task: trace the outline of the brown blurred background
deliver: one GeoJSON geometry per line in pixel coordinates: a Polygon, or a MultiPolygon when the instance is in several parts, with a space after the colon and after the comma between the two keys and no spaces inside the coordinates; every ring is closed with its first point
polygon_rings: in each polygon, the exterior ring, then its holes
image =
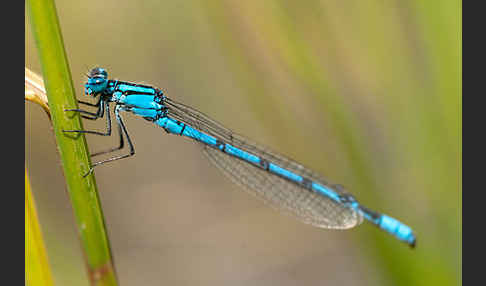
{"type": "MultiPolygon", "coordinates": [[[[237,1],[233,0],[207,1],[78,1],[56,0],[57,8],[66,49],[78,98],[83,99],[84,75],[89,68],[100,66],[107,68],[110,77],[154,85],[163,89],[168,96],[199,109],[232,129],[291,157],[323,174],[332,182],[344,184],[364,205],[395,217],[412,227],[418,238],[417,248],[413,250],[367,223],[347,231],[324,230],[305,225],[264,205],[235,186],[205,159],[197,145],[182,138],[168,135],[159,127],[127,114],[125,120],[137,152],[134,158],[100,166],[95,171],[120,285],[461,285],[462,269],[462,118],[461,1],[237,1]]],[[[56,285],[87,285],[86,273],[50,123],[39,106],[25,103],[25,147],[26,161],[56,285]]],[[[42,73],[26,16],[26,66],[36,72],[42,73]]],[[[87,136],[91,152],[117,145],[117,139],[87,136]]],[[[104,129],[104,122],[84,122],[85,129],[104,129]]]]}

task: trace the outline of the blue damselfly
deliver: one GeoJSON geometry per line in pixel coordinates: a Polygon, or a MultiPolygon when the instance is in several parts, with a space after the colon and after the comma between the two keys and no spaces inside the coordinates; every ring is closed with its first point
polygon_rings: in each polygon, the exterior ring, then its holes
{"type": "Polygon", "coordinates": [[[412,247],[416,245],[416,238],[411,228],[391,217],[371,210],[362,205],[340,185],[332,184],[314,172],[294,161],[231,131],[202,113],[188,106],[168,98],[160,89],[151,86],[116,80],[108,79],[106,70],[102,68],[95,68],[90,71],[84,94],[99,98],[96,104],[80,101],[80,104],[97,107],[96,113],[78,109],[65,110],[78,112],[86,119],[94,120],[107,116],[107,132],[77,130],[63,130],[67,132],[84,133],[111,136],[110,102],[115,104],[114,112],[120,137],[120,145],[108,150],[92,154],[92,156],[114,152],[124,147],[124,135],[128,144],[129,153],[94,163],[86,175],[90,174],[95,166],[131,156],[135,153],[133,145],[121,116],[121,111],[130,112],[160,126],[168,133],[190,138],[202,146],[209,160],[234,182],[273,207],[293,215],[305,223],[324,228],[339,229],[351,228],[359,224],[365,219],[412,247]]]}

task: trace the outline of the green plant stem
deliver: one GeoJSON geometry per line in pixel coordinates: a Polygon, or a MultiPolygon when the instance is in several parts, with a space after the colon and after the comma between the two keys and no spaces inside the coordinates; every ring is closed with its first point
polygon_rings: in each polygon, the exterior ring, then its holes
{"type": "Polygon", "coordinates": [[[102,211],[99,199],[94,175],[90,175],[85,178],[81,175],[87,173],[91,164],[85,137],[81,134],[74,136],[68,136],[61,130],[83,130],[79,114],[64,112],[65,109],[78,108],[68,63],[66,56],[54,1],[50,0],[28,0],[27,5],[31,25],[38,51],[52,119],[53,128],[60,156],[69,195],[72,205],[83,252],[91,285],[117,285],[116,277],[102,211]]]}

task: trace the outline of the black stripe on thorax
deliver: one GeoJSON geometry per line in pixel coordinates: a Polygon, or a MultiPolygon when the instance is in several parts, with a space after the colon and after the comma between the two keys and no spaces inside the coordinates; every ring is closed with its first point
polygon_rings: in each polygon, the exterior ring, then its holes
{"type": "Polygon", "coordinates": [[[120,85],[124,85],[134,87],[139,87],[146,88],[154,90],[155,93],[145,92],[138,91],[134,90],[130,90],[120,91],[127,95],[134,94],[144,94],[157,96],[157,88],[154,87],[149,85],[140,84],[129,82],[118,81],[116,85],[117,88],[120,85]]]}

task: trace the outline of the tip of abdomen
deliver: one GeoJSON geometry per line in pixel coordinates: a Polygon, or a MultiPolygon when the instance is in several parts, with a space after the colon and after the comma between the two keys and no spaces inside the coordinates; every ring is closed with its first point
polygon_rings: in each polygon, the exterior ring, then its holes
{"type": "Polygon", "coordinates": [[[414,237],[412,241],[412,242],[409,243],[409,244],[412,249],[414,249],[416,245],[416,238],[414,237]]]}
{"type": "Polygon", "coordinates": [[[393,235],[397,238],[407,243],[413,249],[416,245],[416,238],[411,228],[410,227],[391,217],[382,214],[379,224],[379,227],[393,235]]]}

